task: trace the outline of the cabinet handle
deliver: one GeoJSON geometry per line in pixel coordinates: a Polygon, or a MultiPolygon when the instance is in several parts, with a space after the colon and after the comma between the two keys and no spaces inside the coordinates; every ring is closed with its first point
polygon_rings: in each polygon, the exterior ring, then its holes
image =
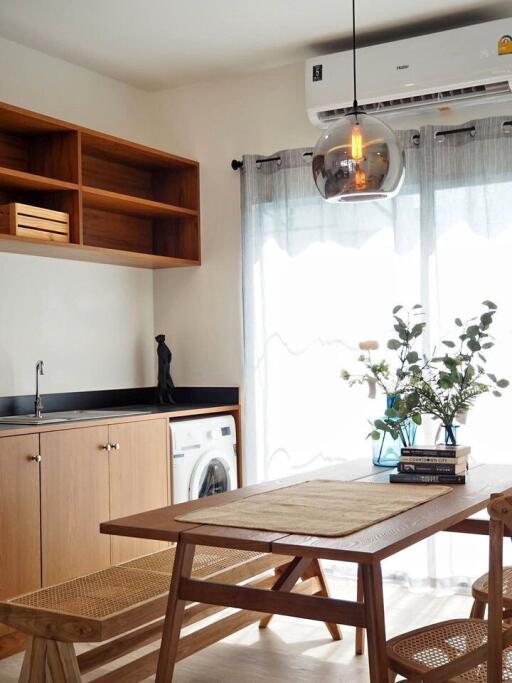
{"type": "Polygon", "coordinates": [[[37,463],[40,463],[42,459],[42,456],[39,454],[31,456],[31,460],[37,463]]]}
{"type": "Polygon", "coordinates": [[[119,442],[117,442],[113,444],[110,444],[112,449],[115,450],[120,450],[120,446],[119,442]]]}
{"type": "Polygon", "coordinates": [[[112,449],[112,445],[110,443],[104,444],[106,445],[101,446],[102,449],[107,451],[108,453],[112,449]]]}

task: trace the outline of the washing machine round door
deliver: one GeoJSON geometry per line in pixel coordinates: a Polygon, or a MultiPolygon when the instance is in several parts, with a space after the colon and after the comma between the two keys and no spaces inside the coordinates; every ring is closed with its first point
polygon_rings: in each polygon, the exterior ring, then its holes
{"type": "Polygon", "coordinates": [[[193,500],[229,491],[233,489],[232,478],[230,471],[230,465],[224,454],[220,451],[209,451],[199,459],[192,473],[189,489],[189,499],[193,500]]]}

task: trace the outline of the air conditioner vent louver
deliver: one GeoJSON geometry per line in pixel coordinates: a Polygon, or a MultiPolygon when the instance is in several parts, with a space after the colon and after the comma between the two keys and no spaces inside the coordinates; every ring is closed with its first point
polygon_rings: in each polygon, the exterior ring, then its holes
{"type": "MultiPolygon", "coordinates": [[[[358,107],[368,113],[388,113],[401,112],[412,109],[419,110],[424,107],[432,108],[434,103],[440,107],[466,100],[474,100],[479,97],[488,97],[494,95],[511,94],[511,88],[508,80],[495,83],[491,83],[428,93],[395,99],[369,103],[358,107]]],[[[337,120],[352,110],[351,106],[321,111],[317,114],[320,122],[326,123],[337,120]]]]}

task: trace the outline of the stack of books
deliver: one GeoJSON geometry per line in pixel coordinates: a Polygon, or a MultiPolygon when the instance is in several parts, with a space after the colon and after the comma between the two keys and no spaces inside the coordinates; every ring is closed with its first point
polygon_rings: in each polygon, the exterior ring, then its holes
{"type": "Polygon", "coordinates": [[[470,453],[470,447],[460,446],[442,445],[438,446],[412,446],[402,448],[400,460],[398,466],[398,473],[390,474],[390,483],[429,483],[452,484],[464,484],[466,480],[466,471],[468,467],[468,457],[470,453]]]}

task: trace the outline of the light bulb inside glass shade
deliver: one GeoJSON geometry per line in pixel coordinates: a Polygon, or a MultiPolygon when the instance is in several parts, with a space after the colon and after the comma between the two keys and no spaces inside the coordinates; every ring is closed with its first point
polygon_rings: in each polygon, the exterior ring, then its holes
{"type": "Polygon", "coordinates": [[[398,194],[404,178],[404,157],[395,132],[379,119],[361,112],[348,114],[328,128],[321,136],[313,150],[312,167],[314,180],[321,195],[329,202],[366,201],[390,198],[398,194]]]}
{"type": "Polygon", "coordinates": [[[357,123],[352,126],[351,147],[351,155],[354,160],[358,161],[363,158],[362,142],[362,138],[359,123],[357,123]]]}

